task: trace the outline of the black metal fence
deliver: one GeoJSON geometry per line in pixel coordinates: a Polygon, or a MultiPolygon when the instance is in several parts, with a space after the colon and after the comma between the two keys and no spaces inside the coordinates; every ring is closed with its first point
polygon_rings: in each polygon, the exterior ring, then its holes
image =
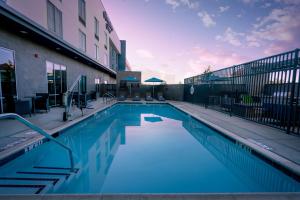
{"type": "Polygon", "coordinates": [[[225,112],[227,112],[231,115],[235,115],[257,122],[285,130],[288,133],[294,133],[300,135],[300,70],[299,49],[280,54],[238,65],[209,73],[185,79],[184,96],[185,101],[196,103],[211,108],[225,112]]]}

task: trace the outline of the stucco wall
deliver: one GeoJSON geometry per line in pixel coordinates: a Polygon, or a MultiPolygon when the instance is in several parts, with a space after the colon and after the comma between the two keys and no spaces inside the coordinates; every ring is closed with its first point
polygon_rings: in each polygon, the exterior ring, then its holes
{"type": "Polygon", "coordinates": [[[48,92],[48,86],[46,68],[46,60],[50,61],[54,63],[65,65],[67,68],[67,83],[69,88],[72,84],[80,74],[87,76],[87,91],[95,90],[95,78],[100,78],[101,82],[108,81],[108,83],[115,83],[115,79],[111,78],[110,76],[70,58],[63,55],[46,47],[39,45],[33,41],[22,38],[22,35],[16,35],[0,27],[0,47],[8,48],[15,51],[16,73],[18,98],[22,98],[26,96],[34,94],[38,92],[48,92]]]}

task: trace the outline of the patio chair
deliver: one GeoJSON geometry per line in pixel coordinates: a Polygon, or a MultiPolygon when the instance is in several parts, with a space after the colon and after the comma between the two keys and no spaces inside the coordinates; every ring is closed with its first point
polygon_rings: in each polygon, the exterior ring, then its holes
{"type": "Polygon", "coordinates": [[[45,110],[47,113],[49,110],[49,94],[47,93],[36,93],[35,105],[35,109],[38,110],[45,110]]]}
{"type": "Polygon", "coordinates": [[[15,113],[18,113],[16,114],[22,115],[29,114],[31,118],[31,114],[32,106],[31,100],[17,100],[15,103],[15,113]]]}
{"type": "Polygon", "coordinates": [[[141,100],[140,96],[137,92],[132,99],[134,101],[141,101],[141,100]]]}
{"type": "Polygon", "coordinates": [[[152,94],[147,92],[146,95],[145,100],[148,101],[153,101],[153,99],[151,95],[152,94]]]}
{"type": "Polygon", "coordinates": [[[123,93],[121,93],[118,98],[117,100],[120,101],[125,101],[126,99],[126,95],[123,93]]]}
{"type": "Polygon", "coordinates": [[[160,91],[157,95],[158,97],[158,101],[165,101],[165,99],[160,91]]]}

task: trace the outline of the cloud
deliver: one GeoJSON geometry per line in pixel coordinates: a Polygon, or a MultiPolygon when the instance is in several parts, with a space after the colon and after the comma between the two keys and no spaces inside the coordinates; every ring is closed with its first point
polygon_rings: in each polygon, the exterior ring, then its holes
{"type": "Polygon", "coordinates": [[[235,46],[241,46],[242,44],[240,40],[240,37],[246,35],[243,33],[241,33],[233,31],[229,26],[225,31],[223,35],[218,35],[216,36],[216,40],[220,41],[227,42],[232,45],[235,46]]]}
{"type": "Polygon", "coordinates": [[[166,4],[170,5],[174,11],[177,7],[178,7],[182,5],[183,6],[185,6],[189,8],[190,9],[197,9],[199,6],[199,2],[198,2],[194,0],[165,0],[166,4]]]}
{"type": "Polygon", "coordinates": [[[149,51],[145,49],[139,49],[137,50],[136,51],[137,55],[142,58],[150,59],[154,58],[153,54],[149,51]]]}
{"type": "Polygon", "coordinates": [[[198,15],[201,19],[204,26],[209,28],[215,26],[216,24],[217,23],[213,20],[212,15],[210,15],[205,11],[201,12],[199,12],[198,15]]]}
{"type": "Polygon", "coordinates": [[[246,37],[247,43],[248,41],[248,46],[260,46],[264,44],[267,45],[271,42],[274,44],[279,42],[289,44],[293,43],[298,40],[299,35],[300,31],[300,22],[299,7],[289,6],[288,7],[280,8],[273,9],[267,16],[261,18],[258,23],[254,24],[252,29],[250,33],[246,37]]]}
{"type": "Polygon", "coordinates": [[[212,51],[209,50],[204,48],[199,47],[195,47],[193,50],[195,57],[188,60],[187,63],[190,69],[190,71],[195,72],[199,74],[209,65],[211,65],[213,69],[211,70],[215,70],[220,69],[225,67],[229,67],[233,65],[240,64],[250,59],[247,57],[242,56],[239,54],[237,54],[228,50],[224,50],[220,49],[212,51]]]}
{"type": "Polygon", "coordinates": [[[179,5],[180,7],[180,2],[177,0],[166,0],[166,4],[171,5],[172,9],[175,10],[179,5]]]}
{"type": "Polygon", "coordinates": [[[220,12],[222,13],[226,11],[231,7],[229,6],[220,6],[219,9],[220,12]]]}

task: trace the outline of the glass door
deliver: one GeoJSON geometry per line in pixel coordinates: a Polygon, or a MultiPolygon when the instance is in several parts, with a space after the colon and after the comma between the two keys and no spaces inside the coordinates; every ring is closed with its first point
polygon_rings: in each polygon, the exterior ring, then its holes
{"type": "Polygon", "coordinates": [[[0,113],[7,112],[14,112],[14,100],[16,99],[17,95],[16,87],[15,66],[14,51],[0,47],[0,113]]]}
{"type": "Polygon", "coordinates": [[[62,65],[57,64],[47,61],[46,60],[47,74],[48,80],[48,84],[49,102],[50,106],[58,106],[62,105],[63,102],[62,101],[63,93],[65,93],[67,89],[66,76],[66,67],[62,65]]]}

